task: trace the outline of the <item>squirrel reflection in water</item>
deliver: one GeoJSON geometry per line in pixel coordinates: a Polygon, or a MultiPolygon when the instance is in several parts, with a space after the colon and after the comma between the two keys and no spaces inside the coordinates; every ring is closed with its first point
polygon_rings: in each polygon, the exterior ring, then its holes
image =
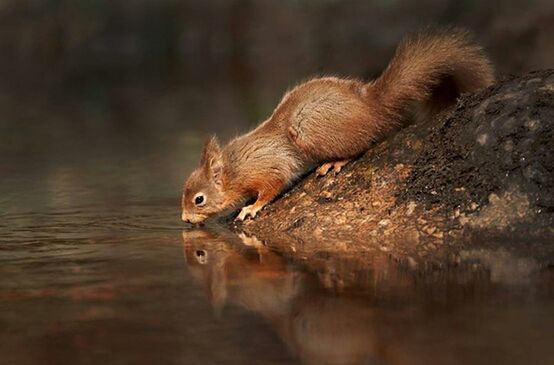
{"type": "MultiPolygon", "coordinates": [[[[365,364],[373,359],[382,359],[391,364],[403,364],[400,354],[392,349],[390,337],[401,337],[397,332],[381,328],[379,324],[386,323],[386,314],[377,312],[367,295],[358,295],[362,290],[356,290],[357,295],[345,295],[351,285],[366,286],[362,291],[375,293],[380,290],[376,287],[376,278],[366,272],[343,277],[340,263],[335,264],[325,259],[313,263],[315,267],[308,269],[292,263],[284,257],[270,250],[254,238],[228,236],[224,238],[206,231],[185,231],[183,235],[185,260],[189,271],[196,280],[204,284],[215,311],[221,313],[225,305],[237,305],[261,316],[269,322],[294,355],[306,364],[365,364]],[[377,314],[380,321],[373,321],[377,314]]],[[[401,274],[388,271],[387,276],[395,276],[394,282],[402,282],[401,274]]],[[[387,269],[383,267],[384,271],[374,275],[383,275],[387,269]]]]}
{"type": "Polygon", "coordinates": [[[197,230],[183,232],[185,261],[190,274],[205,287],[216,312],[221,313],[225,306],[236,306],[256,314],[268,322],[294,355],[304,364],[487,364],[491,363],[514,364],[542,363],[552,355],[551,339],[539,334],[548,332],[554,325],[554,313],[551,306],[551,275],[538,269],[532,260],[505,252],[483,250],[462,252],[455,266],[433,267],[418,261],[415,265],[398,263],[386,254],[369,251],[320,251],[287,250],[290,246],[285,242],[270,242],[273,251],[256,239],[225,232],[197,230]],[[525,267],[529,270],[514,271],[514,267],[525,267]],[[504,274],[508,271],[513,274],[519,273],[517,278],[504,274]],[[516,341],[518,346],[506,345],[516,341]]]}

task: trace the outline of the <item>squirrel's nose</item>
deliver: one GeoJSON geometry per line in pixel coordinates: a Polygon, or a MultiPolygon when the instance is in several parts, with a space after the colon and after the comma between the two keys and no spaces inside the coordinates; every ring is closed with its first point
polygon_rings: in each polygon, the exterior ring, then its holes
{"type": "Polygon", "coordinates": [[[183,222],[187,223],[191,223],[190,219],[189,219],[185,213],[186,212],[183,212],[181,218],[183,222]]]}

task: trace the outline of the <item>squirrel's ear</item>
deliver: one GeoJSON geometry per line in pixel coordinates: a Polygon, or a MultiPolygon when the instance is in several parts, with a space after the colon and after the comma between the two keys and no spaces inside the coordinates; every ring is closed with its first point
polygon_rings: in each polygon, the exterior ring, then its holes
{"type": "Polygon", "coordinates": [[[214,135],[205,143],[202,154],[201,160],[201,164],[207,171],[208,175],[212,178],[216,185],[221,185],[222,181],[222,175],[223,167],[221,149],[218,142],[216,137],[214,135]]]}

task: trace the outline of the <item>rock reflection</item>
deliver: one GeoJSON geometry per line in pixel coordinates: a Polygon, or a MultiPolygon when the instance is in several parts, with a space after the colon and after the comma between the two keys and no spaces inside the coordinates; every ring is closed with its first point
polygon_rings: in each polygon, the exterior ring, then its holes
{"type": "Polygon", "coordinates": [[[270,248],[252,237],[237,236],[232,233],[196,230],[183,232],[184,257],[190,274],[204,286],[217,315],[225,318],[225,306],[234,306],[255,313],[269,322],[293,355],[305,364],[487,364],[492,363],[523,364],[554,359],[554,353],[549,347],[552,337],[538,336],[554,324],[552,272],[542,270],[530,259],[519,261],[504,251],[500,260],[492,260],[494,252],[479,253],[471,252],[462,253],[451,263],[439,269],[400,263],[383,254],[356,252],[352,254],[326,253],[300,253],[270,248]],[[507,287],[495,273],[509,272],[509,266],[520,262],[524,268],[513,272],[507,287]],[[513,277],[520,274],[526,277],[524,281],[513,277]]]}

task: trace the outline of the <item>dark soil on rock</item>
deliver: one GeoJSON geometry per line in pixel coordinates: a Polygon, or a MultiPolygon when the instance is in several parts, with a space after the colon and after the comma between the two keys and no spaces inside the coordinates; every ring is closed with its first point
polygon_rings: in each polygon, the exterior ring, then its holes
{"type": "Polygon", "coordinates": [[[453,111],[441,121],[441,125],[433,130],[425,140],[425,148],[412,165],[412,172],[405,182],[403,191],[399,196],[399,203],[412,199],[425,203],[427,207],[438,204],[444,209],[452,209],[460,207],[465,211],[473,201],[480,206],[485,205],[490,194],[515,189],[528,196],[531,204],[536,211],[550,213],[554,211],[554,140],[553,132],[554,114],[554,71],[548,70],[531,73],[521,78],[512,78],[482,92],[462,98],[453,111]]]}

